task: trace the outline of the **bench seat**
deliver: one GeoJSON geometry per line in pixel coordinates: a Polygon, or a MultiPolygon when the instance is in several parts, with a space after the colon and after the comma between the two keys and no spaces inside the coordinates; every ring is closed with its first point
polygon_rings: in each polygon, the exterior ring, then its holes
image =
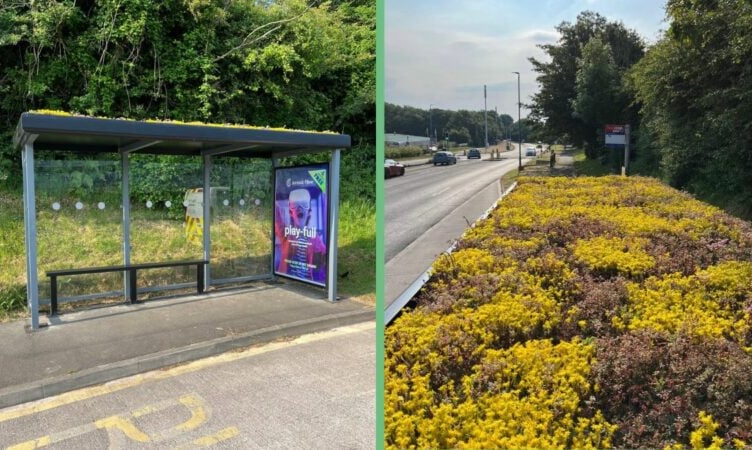
{"type": "Polygon", "coordinates": [[[47,271],[46,274],[50,279],[50,287],[51,315],[57,314],[58,305],[57,284],[57,277],[64,276],[101,273],[112,272],[125,272],[130,291],[129,303],[135,303],[138,301],[137,296],[137,273],[139,270],[188,266],[196,266],[197,274],[197,292],[200,294],[205,291],[204,270],[205,265],[208,264],[208,260],[190,260],[188,261],[178,261],[162,262],[142,263],[107,266],[84,268],[64,269],[47,271]]]}

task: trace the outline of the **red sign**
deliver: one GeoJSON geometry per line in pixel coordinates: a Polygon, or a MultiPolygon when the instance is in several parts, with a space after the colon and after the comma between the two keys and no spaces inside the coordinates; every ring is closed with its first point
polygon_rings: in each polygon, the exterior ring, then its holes
{"type": "Polygon", "coordinates": [[[625,127],[622,125],[605,125],[605,130],[606,134],[624,134],[625,132],[625,127]]]}

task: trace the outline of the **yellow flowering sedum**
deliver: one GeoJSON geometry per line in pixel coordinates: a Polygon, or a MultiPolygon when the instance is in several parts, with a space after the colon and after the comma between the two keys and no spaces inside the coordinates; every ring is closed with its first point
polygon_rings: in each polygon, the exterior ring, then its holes
{"type": "Polygon", "coordinates": [[[623,315],[622,319],[629,329],[649,328],[654,330],[675,333],[681,330],[698,337],[715,338],[728,338],[744,345],[750,326],[749,312],[743,308],[744,300],[752,297],[752,263],[732,261],[713,266],[686,277],[679,274],[671,274],[661,278],[651,277],[642,286],[634,283],[629,285],[630,295],[630,305],[623,315]]]}
{"type": "Polygon", "coordinates": [[[719,426],[713,419],[712,416],[703,411],[699,411],[699,421],[700,423],[696,430],[691,433],[690,440],[690,444],[694,450],[706,449],[713,450],[721,450],[723,447],[723,440],[716,435],[716,431],[719,426]]]}
{"type": "MultiPolygon", "coordinates": [[[[620,437],[616,427],[631,425],[598,409],[600,392],[606,391],[603,379],[595,385],[599,340],[648,329],[666,336],[688,335],[697,340],[722,340],[746,349],[752,348],[752,232],[714,207],[703,204],[650,178],[612,176],[596,178],[521,178],[516,189],[463,236],[456,252],[438,258],[432,268],[432,279],[416,299],[420,307],[402,314],[385,332],[385,435],[387,448],[608,448],[620,437]]],[[[657,447],[749,445],[717,436],[723,429],[703,412],[693,433],[687,430],[679,437],[666,434],[657,447]]],[[[652,381],[658,391],[665,380],[659,377],[652,381]]],[[[684,418],[697,424],[696,415],[684,418]]]]}
{"type": "Polygon", "coordinates": [[[628,276],[640,276],[653,267],[656,260],[641,249],[646,239],[639,239],[629,240],[621,238],[600,237],[578,241],[573,247],[574,256],[592,270],[609,272],[613,271],[628,276]]]}
{"type": "MultiPolygon", "coordinates": [[[[504,349],[487,351],[469,375],[463,378],[461,385],[447,389],[448,399],[437,403],[431,390],[429,374],[418,375],[402,364],[396,364],[401,380],[389,375],[385,411],[388,418],[386,432],[387,438],[395,448],[598,448],[609,447],[615,427],[607,422],[599,412],[592,417],[583,416],[581,409],[582,400],[592,392],[588,379],[593,356],[593,347],[578,340],[554,344],[549,340],[532,340],[504,349]]],[[[413,366],[413,370],[420,370],[421,366],[413,366]]]]}

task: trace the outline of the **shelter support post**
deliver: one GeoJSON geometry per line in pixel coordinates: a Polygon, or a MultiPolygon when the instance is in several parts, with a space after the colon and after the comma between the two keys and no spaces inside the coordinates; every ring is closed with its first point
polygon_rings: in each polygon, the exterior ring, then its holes
{"type": "MultiPolygon", "coordinates": [[[[275,211],[276,199],[273,193],[272,195],[271,208],[272,225],[270,233],[271,233],[271,244],[270,255],[272,255],[270,263],[271,280],[276,280],[275,265],[274,257],[275,253],[275,247],[276,237],[275,233],[276,225],[276,215],[275,211]]],[[[272,173],[271,178],[272,193],[276,191],[275,187],[276,185],[276,169],[279,165],[279,158],[272,158],[272,173]]]]}
{"type": "MultiPolygon", "coordinates": [[[[126,152],[121,152],[122,192],[122,209],[123,213],[122,220],[123,246],[123,262],[126,266],[130,264],[131,247],[130,242],[130,186],[129,181],[130,177],[129,172],[129,154],[126,152]]],[[[131,284],[127,272],[123,272],[124,297],[126,301],[132,297],[131,284]]]]}
{"type": "Polygon", "coordinates": [[[26,265],[27,275],[27,305],[31,314],[31,330],[39,330],[39,299],[37,257],[37,229],[35,199],[35,171],[33,138],[24,143],[22,160],[23,172],[23,191],[25,234],[26,265]]]}
{"type": "MultiPolygon", "coordinates": [[[[212,159],[211,155],[203,155],[204,162],[203,185],[203,218],[202,222],[203,246],[203,259],[207,261],[211,261],[210,257],[211,239],[210,233],[211,209],[211,181],[212,159]]],[[[207,289],[211,285],[210,264],[204,264],[204,284],[207,289]]]]}
{"type": "Polygon", "coordinates": [[[340,150],[336,149],[333,153],[330,162],[330,206],[331,210],[330,221],[330,233],[329,237],[327,285],[328,289],[328,300],[332,302],[337,301],[337,262],[339,207],[339,189],[340,167],[340,150]]]}

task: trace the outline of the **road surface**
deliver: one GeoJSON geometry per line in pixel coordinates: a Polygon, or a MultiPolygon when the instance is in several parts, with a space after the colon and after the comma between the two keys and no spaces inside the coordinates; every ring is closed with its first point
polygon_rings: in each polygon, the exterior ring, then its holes
{"type": "Polygon", "coordinates": [[[409,287],[411,283],[428,269],[435,258],[449,247],[453,241],[459,238],[467,227],[494,204],[506,187],[500,185],[500,179],[503,174],[516,168],[519,163],[516,149],[501,154],[502,160],[490,161],[485,153],[482,160],[459,159],[455,166],[429,166],[407,167],[405,176],[386,180],[385,185],[385,304],[387,308],[409,287]]]}

